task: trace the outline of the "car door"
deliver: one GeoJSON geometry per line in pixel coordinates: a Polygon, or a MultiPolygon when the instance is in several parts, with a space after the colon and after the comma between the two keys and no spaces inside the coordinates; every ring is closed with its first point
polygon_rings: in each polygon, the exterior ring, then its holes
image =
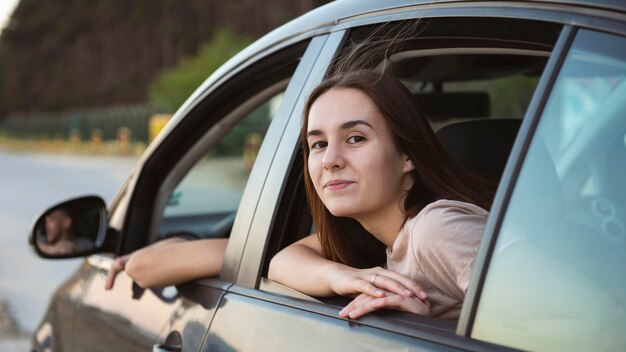
{"type": "MultiPolygon", "coordinates": [[[[124,253],[173,235],[200,238],[225,238],[229,236],[235,217],[246,205],[240,205],[241,196],[247,183],[265,175],[262,168],[253,167],[256,159],[271,158],[274,152],[271,142],[262,144],[263,140],[273,141],[274,135],[282,130],[283,111],[290,111],[289,100],[282,98],[292,90],[298,90],[300,82],[292,77],[308,44],[307,40],[297,42],[263,53],[240,67],[235,66],[229,77],[206,89],[211,91],[196,99],[195,107],[182,107],[182,117],[174,117],[177,126],[160,139],[142,162],[136,177],[128,182],[135,187],[127,191],[128,198],[120,200],[115,211],[124,211],[124,220],[120,229],[120,244],[124,253]]],[[[190,283],[179,286],[144,290],[139,287],[124,273],[119,273],[112,291],[104,291],[106,273],[113,261],[112,256],[98,255],[88,258],[85,270],[90,273],[77,309],[73,350],[111,351],[149,350],[156,344],[166,348],[183,348],[190,351],[198,350],[223,293],[231,283],[220,278],[203,280],[198,284],[190,283]]],[[[123,216],[114,213],[111,218],[112,223],[123,216]]]]}
{"type": "Polygon", "coordinates": [[[507,186],[510,190],[502,201],[506,205],[501,214],[501,222],[496,223],[497,237],[492,249],[485,249],[489,264],[471,328],[473,338],[525,350],[572,351],[622,351],[626,349],[626,276],[622,273],[626,263],[626,118],[626,30],[614,27],[618,34],[573,27],[566,30],[563,53],[554,63],[553,70],[546,82],[546,94],[539,99],[533,123],[528,123],[529,139],[520,150],[526,154],[517,164],[521,169],[519,175],[507,186]]]}
{"type": "MultiPolygon", "coordinates": [[[[521,48],[517,47],[521,37],[530,35],[520,30],[530,25],[543,26],[539,23],[493,18],[463,18],[463,10],[448,9],[431,18],[425,18],[429,12],[398,12],[391,16],[372,14],[373,20],[363,16],[356,25],[347,21],[331,32],[304,90],[299,98],[280,145],[265,185],[259,193],[258,201],[251,224],[246,223],[245,232],[237,233],[245,242],[242,261],[225,272],[235,283],[222,299],[209,330],[203,351],[225,350],[341,350],[352,351],[373,350],[473,350],[477,351],[502,350],[506,348],[466,337],[457,330],[457,323],[398,312],[381,312],[361,318],[357,321],[340,319],[337,312],[348,302],[344,299],[318,299],[301,294],[267,279],[267,267],[273,254],[296,239],[293,234],[299,232],[302,237],[311,232],[311,222],[301,181],[302,156],[297,152],[300,115],[308,91],[320,81],[333,61],[334,55],[342,48],[349,53],[351,44],[368,35],[352,37],[345,28],[356,31],[359,27],[399,19],[407,20],[410,27],[427,38],[416,45],[417,51],[406,50],[400,57],[414,56],[420,64],[426,56],[450,58],[449,54],[456,54],[470,47],[469,54],[479,54],[493,60],[492,53],[520,55],[520,67],[533,68],[540,67],[539,75],[562,26],[558,24],[545,24],[545,43],[538,42],[535,47],[531,39],[521,48]],[[505,40],[488,33],[495,23],[514,40],[505,40]],[[457,40],[449,37],[451,31],[461,39],[457,40]],[[409,22],[416,17],[420,19],[413,25],[409,22]],[[434,34],[427,33],[431,28],[434,34]]],[[[492,63],[504,64],[507,58],[492,63]]],[[[516,17],[514,9],[508,16],[516,17]]],[[[425,75],[434,71],[425,69],[425,75]]]]}

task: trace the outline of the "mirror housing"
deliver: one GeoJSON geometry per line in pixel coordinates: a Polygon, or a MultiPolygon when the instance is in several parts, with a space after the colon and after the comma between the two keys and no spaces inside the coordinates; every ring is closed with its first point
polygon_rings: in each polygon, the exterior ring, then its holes
{"type": "Polygon", "coordinates": [[[55,205],[44,211],[33,223],[29,238],[29,242],[36,254],[43,258],[74,258],[96,253],[110,246],[109,242],[114,237],[111,229],[107,228],[107,216],[106,205],[103,199],[97,196],[85,196],[66,201],[55,205]]]}

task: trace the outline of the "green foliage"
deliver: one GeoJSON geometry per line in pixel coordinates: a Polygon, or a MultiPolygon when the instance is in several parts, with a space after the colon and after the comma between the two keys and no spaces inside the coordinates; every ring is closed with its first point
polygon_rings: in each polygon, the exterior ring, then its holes
{"type": "Polygon", "coordinates": [[[265,104],[258,108],[240,122],[217,144],[211,149],[210,156],[238,156],[243,155],[246,139],[250,134],[255,133],[261,136],[264,136],[270,123],[270,110],[269,105],[265,104]]]}
{"type": "Polygon", "coordinates": [[[215,34],[211,40],[201,47],[196,57],[186,58],[180,61],[174,68],[167,70],[161,72],[153,83],[149,86],[149,98],[152,103],[168,112],[174,112],[193,92],[205,79],[231,57],[250,44],[251,40],[245,36],[239,35],[228,29],[219,29],[215,34]]]}
{"type": "Polygon", "coordinates": [[[497,80],[488,88],[492,103],[492,116],[508,118],[523,118],[524,115],[537,85],[539,78],[519,75],[513,77],[497,80]]]}

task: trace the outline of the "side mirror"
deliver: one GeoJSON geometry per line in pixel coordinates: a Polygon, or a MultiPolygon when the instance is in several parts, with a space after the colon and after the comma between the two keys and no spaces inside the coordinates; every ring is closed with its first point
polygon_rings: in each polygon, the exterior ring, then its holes
{"type": "Polygon", "coordinates": [[[101,250],[105,243],[107,232],[107,218],[105,202],[100,197],[94,196],[87,196],[70,200],[56,205],[46,210],[34,222],[30,235],[29,241],[38,256],[45,258],[73,258],[95,253],[101,250]]]}

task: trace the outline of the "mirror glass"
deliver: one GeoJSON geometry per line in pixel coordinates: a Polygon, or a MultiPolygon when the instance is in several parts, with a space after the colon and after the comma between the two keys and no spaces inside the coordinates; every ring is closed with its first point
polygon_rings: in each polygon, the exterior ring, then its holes
{"type": "Polygon", "coordinates": [[[99,197],[84,197],[59,204],[47,210],[36,222],[33,235],[35,247],[41,255],[51,257],[69,256],[88,253],[102,244],[105,229],[106,219],[104,202],[99,197]]]}

